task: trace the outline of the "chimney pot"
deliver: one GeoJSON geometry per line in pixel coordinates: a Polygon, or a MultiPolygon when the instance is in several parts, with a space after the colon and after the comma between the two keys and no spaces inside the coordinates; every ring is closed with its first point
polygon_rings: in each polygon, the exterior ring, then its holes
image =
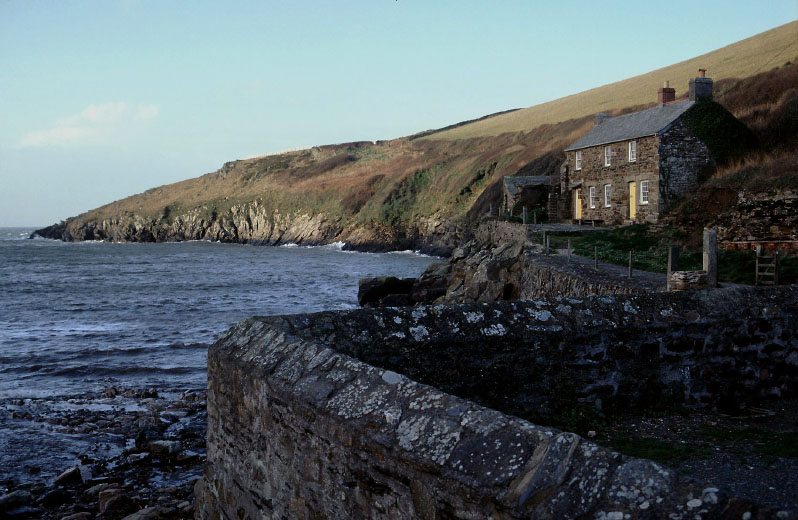
{"type": "Polygon", "coordinates": [[[668,103],[675,101],[675,89],[669,87],[669,80],[665,80],[662,88],[658,89],[657,93],[658,95],[658,104],[662,105],[668,103]]]}
{"type": "Polygon", "coordinates": [[[711,100],[713,96],[713,80],[706,77],[706,69],[701,68],[699,71],[699,76],[694,78],[690,79],[688,87],[688,97],[690,101],[696,101],[700,99],[707,99],[711,100]]]}

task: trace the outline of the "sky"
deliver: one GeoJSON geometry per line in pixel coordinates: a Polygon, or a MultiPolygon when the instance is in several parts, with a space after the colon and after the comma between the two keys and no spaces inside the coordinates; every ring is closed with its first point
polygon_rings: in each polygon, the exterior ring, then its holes
{"type": "Polygon", "coordinates": [[[530,106],[660,68],[704,53],[797,19],[798,0],[739,1],[597,2],[374,0],[221,2],[0,0],[0,226],[44,226],[147,189],[212,172],[227,161],[310,146],[359,140],[391,139],[512,108],[530,106]]]}

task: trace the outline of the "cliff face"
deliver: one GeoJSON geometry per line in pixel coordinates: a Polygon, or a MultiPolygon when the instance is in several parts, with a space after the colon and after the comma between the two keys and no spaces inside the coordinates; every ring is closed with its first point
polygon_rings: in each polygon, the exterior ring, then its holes
{"type": "Polygon", "coordinates": [[[287,214],[272,210],[256,201],[232,206],[229,212],[220,215],[213,213],[209,215],[198,207],[180,215],[149,219],[130,212],[95,220],[76,217],[34,232],[38,236],[66,241],[98,240],[116,242],[157,242],[203,240],[270,245],[290,243],[313,245],[341,242],[354,249],[378,251],[397,249],[417,249],[445,256],[464,239],[468,237],[469,227],[456,219],[445,220],[437,216],[422,218],[405,227],[357,223],[346,224],[340,216],[301,213],[287,214]]]}

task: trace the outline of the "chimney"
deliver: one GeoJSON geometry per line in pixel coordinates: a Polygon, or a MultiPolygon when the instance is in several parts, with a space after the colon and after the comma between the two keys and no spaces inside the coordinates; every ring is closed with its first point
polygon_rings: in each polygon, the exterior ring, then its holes
{"type": "Polygon", "coordinates": [[[675,101],[675,89],[669,87],[669,81],[666,80],[664,83],[662,88],[658,89],[658,104],[662,105],[668,103],[675,101]]]}
{"type": "Polygon", "coordinates": [[[690,101],[697,101],[701,99],[705,99],[712,100],[713,94],[713,80],[706,77],[706,69],[699,69],[699,76],[689,80],[689,93],[688,97],[690,101]]]}
{"type": "Polygon", "coordinates": [[[595,125],[593,126],[597,126],[601,124],[607,120],[612,118],[612,114],[605,112],[600,112],[595,115],[595,125]]]}

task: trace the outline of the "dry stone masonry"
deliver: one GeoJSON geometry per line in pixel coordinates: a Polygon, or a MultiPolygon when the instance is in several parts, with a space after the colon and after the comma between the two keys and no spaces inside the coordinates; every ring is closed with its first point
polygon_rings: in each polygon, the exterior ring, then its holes
{"type": "Polygon", "coordinates": [[[351,311],[250,319],[235,326],[209,350],[209,413],[208,458],[205,475],[196,488],[198,518],[257,518],[344,519],[354,518],[637,519],[782,518],[743,501],[729,498],[710,484],[697,484],[654,462],[623,456],[574,435],[530,422],[566,399],[604,408],[649,406],[653,402],[683,403],[690,406],[717,406],[776,395],[795,396],[798,386],[798,287],[770,289],[727,289],[699,292],[552,299],[536,301],[351,311]]]}

